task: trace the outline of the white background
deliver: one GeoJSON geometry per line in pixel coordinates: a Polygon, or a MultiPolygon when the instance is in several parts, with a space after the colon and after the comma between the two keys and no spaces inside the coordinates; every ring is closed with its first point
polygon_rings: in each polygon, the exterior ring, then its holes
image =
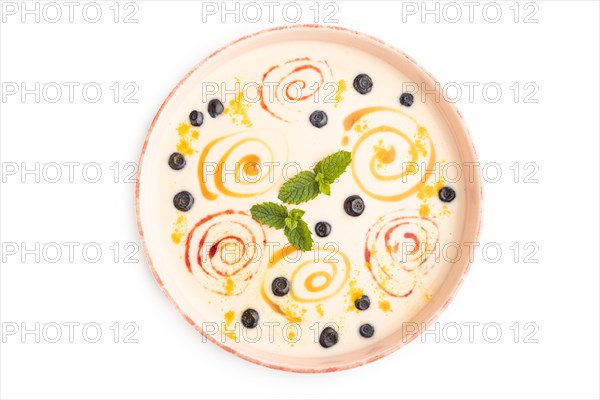
{"type": "MultiPolygon", "coordinates": [[[[55,92],[45,93],[37,103],[33,95],[3,97],[0,112],[2,172],[1,209],[1,314],[2,328],[0,388],[1,398],[276,398],[506,398],[599,398],[599,260],[598,256],[599,156],[599,5],[596,1],[578,2],[540,1],[531,5],[497,2],[503,14],[497,23],[485,21],[496,17],[493,9],[475,8],[471,23],[465,3],[457,2],[463,16],[456,24],[444,20],[444,3],[439,3],[440,21],[430,14],[421,22],[422,2],[416,2],[417,14],[411,16],[405,2],[336,2],[338,25],[369,33],[407,52],[442,82],[464,89],[456,103],[467,120],[482,163],[497,163],[503,174],[494,184],[495,168],[488,169],[481,243],[495,242],[504,252],[498,261],[492,247],[485,258],[481,250],[459,295],[440,319],[438,339],[434,333],[377,362],[357,369],[330,374],[304,375],[275,371],[248,363],[203,340],[163,296],[140,251],[127,263],[125,257],[138,241],[134,205],[134,184],[126,181],[127,162],[136,162],[151,119],[171,89],[199,60],[236,38],[258,30],[288,23],[277,6],[272,24],[264,6],[261,21],[235,23],[233,14],[222,24],[220,14],[203,19],[201,2],[136,1],[138,23],[122,23],[127,11],[121,2],[118,24],[113,21],[112,2],[100,2],[103,13],[99,23],[85,22],[79,5],[70,24],[66,7],[59,1],[64,16],[55,24],[30,15],[23,24],[20,15],[4,14],[0,32],[0,81],[28,84],[55,82],[63,86],[63,96],[56,104],[47,101],[55,92]],[[41,169],[49,163],[79,162],[71,184],[63,164],[61,181],[52,183],[56,170],[22,176],[22,167],[34,168],[37,161],[41,169]],[[54,338],[53,323],[61,324],[63,337],[55,344],[34,335],[6,334],[13,327],[33,329],[37,321],[54,338]],[[96,81],[104,91],[96,104],[82,98],[81,87],[96,81]],[[80,328],[90,321],[103,329],[98,343],[87,343],[80,328]],[[82,178],[82,165],[96,162],[103,174],[96,184],[82,178]],[[103,251],[98,263],[82,257],[82,246],[95,242],[103,251]],[[137,324],[136,343],[125,343],[126,322],[137,324]],[[124,103],[127,82],[137,85],[136,103],[124,103]],[[502,338],[491,344],[496,331],[481,332],[486,322],[502,328],[502,338]],[[484,98],[481,88],[488,83],[503,90],[497,102],[493,86],[484,98]],[[79,82],[71,104],[65,82],[79,82]],[[67,322],[77,322],[73,343],[69,343],[67,322]],[[78,242],[71,261],[64,242],[78,242]],[[34,249],[39,242],[39,262],[22,248],[34,249]],[[479,83],[471,100],[465,82],[479,83]],[[110,88],[117,81],[121,90],[116,103],[110,88]],[[480,323],[469,341],[468,322],[480,323]],[[538,22],[524,23],[525,17],[533,11],[538,22]],[[114,323],[119,323],[120,336],[115,344],[114,323]],[[64,253],[55,263],[56,249],[57,242],[64,253]],[[458,325],[463,335],[452,344],[458,325]],[[529,259],[525,258],[537,247],[539,251],[529,259]],[[516,161],[521,173],[515,178],[516,161]]],[[[303,23],[314,23],[313,1],[300,3],[303,23]]],[[[456,9],[446,8],[446,18],[454,18],[456,9]]],[[[322,2],[318,23],[325,17],[322,2]]]]}

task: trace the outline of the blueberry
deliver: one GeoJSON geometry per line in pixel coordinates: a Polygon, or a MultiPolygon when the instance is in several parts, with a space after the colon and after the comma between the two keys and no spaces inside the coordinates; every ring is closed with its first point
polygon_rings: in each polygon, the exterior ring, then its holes
{"type": "Polygon", "coordinates": [[[243,325],[247,328],[255,328],[258,324],[259,319],[259,315],[257,311],[253,309],[246,309],[243,313],[241,317],[241,321],[243,325]]]}
{"type": "Polygon", "coordinates": [[[443,202],[450,202],[454,200],[456,196],[456,192],[451,188],[447,186],[445,186],[439,191],[438,195],[439,199],[443,202]]]}
{"type": "Polygon", "coordinates": [[[329,223],[321,221],[322,222],[318,222],[315,226],[315,233],[320,237],[327,237],[331,232],[331,226],[329,223]]]}
{"type": "Polygon", "coordinates": [[[195,110],[191,112],[189,116],[190,124],[197,127],[201,126],[203,123],[204,117],[202,112],[195,110]]]}
{"type": "Polygon", "coordinates": [[[222,103],[218,99],[214,99],[209,102],[208,107],[208,112],[211,117],[214,118],[219,115],[223,113],[224,109],[224,107],[222,103]]]}
{"type": "Polygon", "coordinates": [[[399,98],[400,104],[404,106],[409,107],[414,103],[414,98],[413,94],[404,92],[406,93],[402,93],[400,97],[399,98]]]}
{"type": "Polygon", "coordinates": [[[336,344],[338,343],[338,334],[334,329],[330,327],[325,327],[327,328],[324,328],[320,335],[319,342],[322,347],[327,348],[331,347],[336,344]]]}
{"type": "Polygon", "coordinates": [[[369,338],[373,336],[375,331],[374,327],[370,324],[367,323],[360,326],[359,331],[359,332],[362,337],[369,338]]]}
{"type": "Polygon", "coordinates": [[[327,124],[328,120],[327,114],[323,111],[315,111],[310,114],[309,120],[312,125],[317,128],[321,128],[327,124]]]}
{"type": "Polygon", "coordinates": [[[357,309],[362,311],[367,310],[370,306],[370,299],[368,296],[364,295],[362,297],[354,301],[355,306],[357,309]]]}
{"type": "Polygon", "coordinates": [[[289,281],[284,277],[278,277],[273,280],[272,285],[272,290],[274,295],[280,297],[285,296],[283,295],[289,294],[288,293],[290,289],[289,281]]]}
{"type": "Polygon", "coordinates": [[[353,82],[353,85],[355,89],[358,93],[363,94],[363,95],[369,93],[372,89],[373,85],[373,81],[372,80],[368,75],[364,74],[360,74],[355,77],[355,78],[353,82]]]}
{"type": "Polygon", "coordinates": [[[181,191],[174,196],[173,203],[176,209],[186,212],[190,210],[194,203],[194,199],[190,192],[185,191],[181,191]]]}
{"type": "Polygon", "coordinates": [[[359,195],[354,195],[347,198],[344,203],[344,209],[347,214],[354,217],[360,216],[364,212],[365,206],[363,199],[359,195]]]}
{"type": "Polygon", "coordinates": [[[169,166],[174,170],[180,170],[184,168],[186,164],[186,160],[184,156],[180,153],[176,152],[172,154],[171,154],[168,161],[169,166]]]}

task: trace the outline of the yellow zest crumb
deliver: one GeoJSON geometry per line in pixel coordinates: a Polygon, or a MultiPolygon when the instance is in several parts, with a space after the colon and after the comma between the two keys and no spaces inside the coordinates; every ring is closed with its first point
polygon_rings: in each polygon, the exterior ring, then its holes
{"type": "Polygon", "coordinates": [[[362,289],[357,287],[356,286],[356,280],[352,279],[349,283],[350,288],[348,292],[350,303],[348,308],[347,311],[358,311],[355,306],[354,302],[362,297],[364,293],[362,289]]]}
{"type": "Polygon", "coordinates": [[[412,162],[411,162],[406,165],[405,172],[408,175],[413,175],[417,173],[418,171],[418,166],[416,163],[412,162]]]}
{"type": "Polygon", "coordinates": [[[427,128],[423,126],[419,126],[417,130],[417,133],[416,138],[420,140],[425,139],[426,139],[430,136],[429,135],[427,128]]]}
{"type": "Polygon", "coordinates": [[[359,288],[353,287],[352,287],[349,292],[350,297],[352,302],[353,302],[359,299],[363,296],[363,290],[359,288]]]}
{"type": "Polygon", "coordinates": [[[386,301],[379,301],[379,308],[385,312],[390,312],[391,310],[391,306],[389,302],[390,301],[384,300],[386,301]]]}
{"type": "Polygon", "coordinates": [[[232,279],[228,277],[225,285],[225,289],[226,295],[229,295],[233,294],[235,286],[235,285],[232,279]]]}
{"type": "Polygon", "coordinates": [[[366,132],[368,128],[368,124],[367,121],[363,120],[358,122],[357,122],[354,128],[355,131],[361,133],[366,132]]]}
{"type": "Polygon", "coordinates": [[[179,141],[177,145],[177,151],[185,156],[189,156],[193,155],[195,151],[193,147],[194,142],[198,139],[200,133],[196,130],[191,130],[191,125],[186,123],[182,123],[178,126],[177,130],[179,138],[179,141]]]}
{"type": "Polygon", "coordinates": [[[418,160],[419,156],[427,156],[426,140],[430,137],[427,130],[424,126],[419,126],[417,132],[414,137],[414,141],[411,146],[408,152],[411,157],[411,162],[416,163],[418,160]]]}
{"type": "Polygon", "coordinates": [[[335,97],[336,104],[333,106],[337,108],[342,101],[344,100],[343,98],[343,94],[347,89],[347,85],[345,80],[341,80],[337,82],[337,89],[335,97]]]}
{"type": "Polygon", "coordinates": [[[433,185],[423,185],[418,188],[417,196],[423,203],[421,204],[419,212],[422,217],[426,217],[430,215],[432,211],[427,203],[430,199],[436,196],[441,188],[445,185],[445,179],[441,178],[433,185]]]}
{"type": "Polygon", "coordinates": [[[233,321],[235,317],[235,312],[232,310],[228,311],[224,314],[224,316],[225,322],[228,327],[233,321]]]}
{"type": "Polygon", "coordinates": [[[187,231],[187,218],[184,213],[178,212],[177,220],[174,225],[172,234],[171,235],[172,242],[175,244],[180,244],[182,238],[186,235],[187,231]]]}
{"type": "MultiPolygon", "coordinates": [[[[229,115],[235,125],[242,125],[246,127],[250,127],[253,125],[248,116],[248,111],[250,107],[250,103],[246,101],[245,102],[243,90],[239,90],[236,94],[234,98],[229,102],[229,107],[225,108],[224,113],[229,115]]],[[[239,84],[240,80],[236,78],[236,83],[239,84]]]]}
{"type": "Polygon", "coordinates": [[[177,127],[178,135],[181,137],[183,137],[187,135],[191,129],[191,125],[186,123],[182,123],[177,127]]]}
{"type": "Polygon", "coordinates": [[[376,146],[372,146],[375,153],[375,157],[378,162],[382,164],[391,164],[395,160],[396,156],[396,152],[395,147],[389,145],[385,145],[381,140],[376,146]]]}
{"type": "Polygon", "coordinates": [[[442,208],[441,213],[440,211],[440,216],[447,216],[451,214],[451,212],[445,204],[442,208]]]}
{"type": "Polygon", "coordinates": [[[292,323],[298,323],[302,322],[304,314],[306,313],[306,309],[298,310],[296,305],[292,305],[289,307],[282,308],[282,310],[287,320],[292,323]]]}
{"type": "Polygon", "coordinates": [[[318,304],[316,307],[316,310],[321,318],[322,317],[324,316],[324,311],[322,307],[322,304],[318,304]]]}

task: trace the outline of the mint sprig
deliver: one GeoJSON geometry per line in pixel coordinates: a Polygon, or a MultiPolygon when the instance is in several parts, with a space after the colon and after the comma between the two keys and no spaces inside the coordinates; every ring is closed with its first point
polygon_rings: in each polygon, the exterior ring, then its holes
{"type": "MultiPolygon", "coordinates": [[[[339,151],[326,157],[317,163],[312,171],[302,171],[284,183],[280,189],[278,195],[279,200],[289,204],[299,204],[313,199],[321,193],[331,195],[331,185],[344,173],[351,162],[351,153],[346,151],[339,151]]],[[[298,209],[288,210],[286,206],[270,202],[264,202],[252,206],[250,211],[253,218],[263,224],[276,229],[283,229],[284,233],[291,245],[302,251],[309,251],[313,245],[313,239],[307,224],[302,218],[306,211],[298,209]]]]}
{"type": "Polygon", "coordinates": [[[254,205],[250,209],[252,217],[259,222],[265,225],[278,229],[283,229],[284,233],[291,245],[303,251],[311,250],[313,243],[312,236],[307,224],[302,219],[305,212],[299,209],[292,209],[290,212],[285,206],[270,202],[266,202],[254,205]]]}
{"type": "Polygon", "coordinates": [[[284,183],[280,189],[278,196],[279,200],[289,204],[299,204],[314,199],[320,193],[330,195],[331,190],[330,186],[343,174],[348,166],[351,162],[351,153],[347,151],[339,151],[324,158],[315,165],[314,171],[303,171],[293,177],[284,183]]]}

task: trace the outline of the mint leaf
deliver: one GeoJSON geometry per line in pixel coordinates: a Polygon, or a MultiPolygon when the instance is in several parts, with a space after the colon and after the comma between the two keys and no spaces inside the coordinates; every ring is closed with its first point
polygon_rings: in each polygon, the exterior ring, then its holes
{"type": "Polygon", "coordinates": [[[265,202],[259,204],[253,205],[250,210],[252,217],[259,222],[265,225],[278,229],[284,228],[286,219],[288,216],[288,211],[286,207],[272,202],[265,202]]]}
{"type": "Polygon", "coordinates": [[[285,228],[288,228],[292,230],[296,228],[298,224],[298,220],[292,218],[292,217],[289,217],[285,218],[285,228]]]}
{"type": "Polygon", "coordinates": [[[330,195],[330,183],[325,179],[324,175],[320,172],[316,175],[315,179],[317,182],[319,187],[319,191],[324,194],[329,195],[330,195]]]}
{"type": "Polygon", "coordinates": [[[346,169],[351,163],[352,157],[350,152],[341,150],[326,157],[317,163],[314,170],[317,175],[322,174],[324,182],[331,184],[344,173],[346,169]]]}
{"type": "Polygon", "coordinates": [[[293,229],[288,228],[287,226],[284,228],[284,232],[291,245],[292,245],[302,251],[306,251],[311,250],[313,244],[313,240],[309,229],[307,225],[302,219],[297,220],[297,226],[293,229]]]}
{"type": "Polygon", "coordinates": [[[298,222],[300,222],[302,217],[305,213],[303,210],[297,209],[292,209],[289,213],[289,218],[288,216],[285,220],[285,226],[291,230],[295,229],[298,225],[298,222]]]}
{"type": "Polygon", "coordinates": [[[289,213],[290,217],[296,220],[300,220],[305,213],[306,212],[300,209],[292,209],[289,213]]]}
{"type": "Polygon", "coordinates": [[[284,183],[279,191],[278,198],[285,203],[294,204],[299,204],[314,199],[319,193],[319,186],[315,179],[315,174],[310,171],[302,171],[284,183]]]}

